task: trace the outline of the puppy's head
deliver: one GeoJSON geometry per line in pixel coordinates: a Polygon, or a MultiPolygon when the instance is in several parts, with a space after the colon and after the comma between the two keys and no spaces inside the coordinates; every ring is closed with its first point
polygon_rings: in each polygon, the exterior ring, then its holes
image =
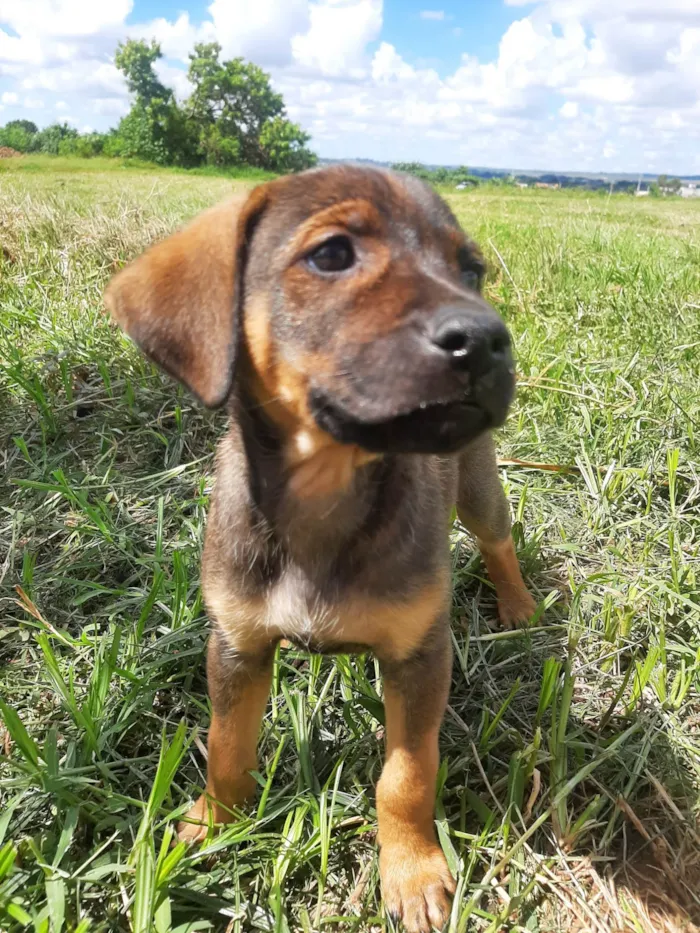
{"type": "Polygon", "coordinates": [[[207,406],[221,405],[237,379],[245,380],[246,392],[295,440],[298,459],[335,446],[367,452],[451,452],[504,421],[515,387],[508,329],[479,293],[484,266],[476,246],[466,239],[450,209],[429,187],[410,177],[362,167],[335,166],[280,179],[257,188],[246,198],[217,206],[146,253],[114,278],[107,291],[106,301],[115,318],[154,360],[192,389],[207,406]]]}

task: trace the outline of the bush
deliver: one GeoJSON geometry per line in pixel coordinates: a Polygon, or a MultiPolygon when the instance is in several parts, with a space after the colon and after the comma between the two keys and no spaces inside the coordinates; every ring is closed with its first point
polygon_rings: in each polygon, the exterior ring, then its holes
{"type": "Polygon", "coordinates": [[[226,167],[239,164],[241,160],[241,151],[238,139],[223,135],[219,127],[212,125],[202,129],[199,142],[199,150],[207,165],[219,167],[226,167]]]}
{"type": "Polygon", "coordinates": [[[33,138],[33,146],[31,151],[45,154],[58,155],[61,143],[67,140],[77,140],[79,135],[77,130],[65,123],[63,124],[53,124],[37,132],[33,138]]]}
{"type": "Polygon", "coordinates": [[[311,138],[299,126],[282,117],[276,117],[264,125],[260,133],[260,144],[263,154],[263,166],[273,171],[282,172],[297,172],[311,167],[317,163],[317,157],[305,146],[311,138]]]}
{"type": "Polygon", "coordinates": [[[101,155],[103,153],[106,136],[102,134],[96,133],[81,136],[65,138],[59,143],[58,154],[62,156],[73,156],[81,158],[90,158],[101,155]]]}
{"type": "Polygon", "coordinates": [[[25,129],[9,124],[0,130],[0,147],[7,147],[23,153],[31,152],[34,136],[25,129]]]}

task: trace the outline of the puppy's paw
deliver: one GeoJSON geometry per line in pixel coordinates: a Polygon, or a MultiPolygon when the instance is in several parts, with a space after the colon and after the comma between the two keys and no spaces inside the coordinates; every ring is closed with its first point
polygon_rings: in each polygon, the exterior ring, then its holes
{"type": "Polygon", "coordinates": [[[418,847],[407,843],[382,847],[380,854],[380,871],[384,904],[389,915],[402,922],[407,933],[431,933],[434,927],[441,931],[449,919],[451,899],[455,889],[455,884],[441,849],[435,843],[418,847]]]}
{"type": "Polygon", "coordinates": [[[210,825],[214,825],[232,821],[232,816],[209,799],[206,794],[202,794],[186,814],[184,819],[178,823],[177,832],[178,840],[189,843],[199,843],[205,840],[209,832],[210,825]]]}
{"type": "Polygon", "coordinates": [[[522,588],[509,588],[507,593],[498,594],[498,609],[499,617],[502,627],[506,629],[513,629],[526,626],[535,613],[537,604],[527,589],[523,586],[522,588]]]}

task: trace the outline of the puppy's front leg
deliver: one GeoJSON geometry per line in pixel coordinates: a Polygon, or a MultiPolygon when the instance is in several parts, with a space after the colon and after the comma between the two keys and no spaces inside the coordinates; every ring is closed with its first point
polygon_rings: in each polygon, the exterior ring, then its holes
{"type": "Polygon", "coordinates": [[[512,537],[508,504],[499,478],[496,454],[491,433],[486,433],[468,446],[460,455],[457,510],[460,521],[476,537],[487,571],[496,591],[499,615],[502,625],[509,629],[525,624],[534,614],[536,605],[523,580],[512,537]]]}
{"type": "Polygon", "coordinates": [[[384,901],[390,914],[401,920],[408,933],[428,933],[433,927],[442,928],[448,917],[454,883],[442,851],[437,842],[434,824],[434,802],[439,761],[438,734],[447,700],[451,676],[451,651],[448,622],[445,617],[437,622],[419,651],[406,662],[382,662],[386,724],[386,762],[377,789],[378,839],[380,850],[380,870],[384,901]]]}
{"type": "Polygon", "coordinates": [[[257,746],[260,726],[269,695],[274,649],[270,646],[254,654],[227,656],[227,647],[223,637],[214,630],[209,643],[207,662],[207,675],[213,713],[208,738],[208,759],[206,793],[202,794],[178,827],[178,835],[181,840],[199,841],[206,837],[209,823],[228,823],[234,819],[231,810],[245,801],[255,791],[255,781],[249,772],[257,768],[257,746]]]}

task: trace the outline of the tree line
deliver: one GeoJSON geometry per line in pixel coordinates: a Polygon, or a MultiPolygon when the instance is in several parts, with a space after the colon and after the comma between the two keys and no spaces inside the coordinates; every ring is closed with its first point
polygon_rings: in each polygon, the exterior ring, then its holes
{"type": "Polygon", "coordinates": [[[198,43],[189,57],[188,77],[193,89],[186,101],[178,102],[172,89],[164,85],[157,76],[155,64],[163,56],[158,42],[131,39],[117,47],[114,63],[124,76],[132,99],[131,108],[115,128],[105,133],[81,133],[64,123],[40,129],[30,120],[13,120],[0,129],[0,145],[22,152],[88,157],[100,155],[142,160],[168,166],[194,167],[205,165],[221,167],[250,166],[274,172],[294,172],[310,167],[318,160],[308,146],[310,135],[288,118],[282,95],[274,91],[269,75],[256,65],[239,58],[222,61],[219,43],[198,43]]]}
{"type": "Polygon", "coordinates": [[[466,187],[472,187],[481,184],[484,180],[471,173],[467,166],[450,167],[442,166],[430,167],[418,162],[396,162],[391,167],[395,170],[409,174],[435,185],[450,185],[466,187]]]}

